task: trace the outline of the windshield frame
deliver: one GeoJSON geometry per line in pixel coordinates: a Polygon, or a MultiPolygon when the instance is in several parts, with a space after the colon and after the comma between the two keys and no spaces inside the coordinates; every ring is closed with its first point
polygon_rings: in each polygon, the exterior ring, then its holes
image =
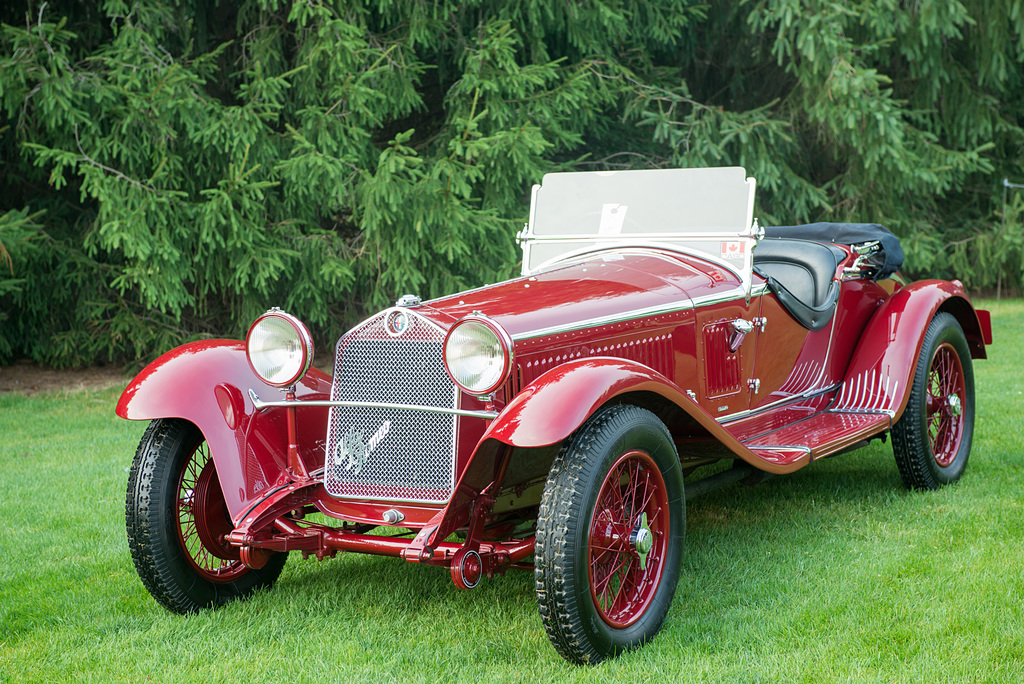
{"type": "Polygon", "coordinates": [[[560,173],[545,174],[540,185],[533,185],[529,222],[518,237],[523,250],[522,275],[530,275],[593,251],[638,246],[653,247],[703,257],[717,264],[725,264],[738,274],[749,297],[752,282],[752,252],[762,232],[752,214],[756,183],[742,167],[720,167],[716,168],[560,173]]]}

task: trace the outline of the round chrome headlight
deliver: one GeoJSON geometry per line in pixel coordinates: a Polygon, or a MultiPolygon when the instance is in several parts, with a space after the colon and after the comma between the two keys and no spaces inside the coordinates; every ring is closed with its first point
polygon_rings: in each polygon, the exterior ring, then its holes
{"type": "Polygon", "coordinates": [[[444,363],[449,376],[464,391],[475,396],[489,395],[502,385],[509,376],[513,356],[511,339],[503,329],[490,319],[480,314],[473,314],[462,319],[451,328],[444,343],[444,363]]]}
{"type": "Polygon", "coordinates": [[[246,339],[246,353],[251,369],[267,384],[278,387],[287,387],[292,385],[307,372],[313,357],[313,343],[309,331],[297,318],[275,308],[258,318],[249,330],[246,339]]]}

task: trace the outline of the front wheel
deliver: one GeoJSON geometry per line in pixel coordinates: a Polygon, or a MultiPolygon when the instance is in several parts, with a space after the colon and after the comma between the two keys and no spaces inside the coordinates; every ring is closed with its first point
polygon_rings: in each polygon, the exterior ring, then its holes
{"type": "Polygon", "coordinates": [[[974,390],[972,362],[964,333],[955,318],[947,313],[939,313],[932,320],[926,332],[906,409],[892,430],[894,454],[902,478],[907,487],[917,489],[933,489],[959,480],[966,467],[972,442],[974,418],[974,390]]]}
{"type": "Polygon", "coordinates": [[[682,474],[675,446],[665,426],[651,413],[638,407],[621,405],[600,410],[562,445],[549,474],[538,515],[535,555],[535,585],[540,613],[550,640],[561,655],[575,664],[592,664],[646,642],[658,632],[670,606],[678,578],[685,527],[685,511],[682,474]]]}
{"type": "Polygon", "coordinates": [[[143,435],[130,472],[126,500],[126,524],[130,551],[138,574],[153,597],[174,613],[186,613],[217,606],[271,584],[278,578],[287,557],[284,553],[272,554],[267,564],[258,570],[247,567],[242,561],[238,549],[225,543],[224,538],[233,528],[207,444],[196,426],[181,419],[153,420],[143,435]]]}

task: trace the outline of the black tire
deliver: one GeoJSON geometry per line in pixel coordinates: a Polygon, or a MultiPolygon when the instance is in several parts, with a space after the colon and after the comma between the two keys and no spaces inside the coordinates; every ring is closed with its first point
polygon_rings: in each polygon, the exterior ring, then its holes
{"type": "Polygon", "coordinates": [[[142,436],[129,476],[126,501],[126,526],[131,556],[142,582],[155,599],[172,612],[183,614],[218,606],[274,584],[288,557],[283,553],[272,554],[265,566],[257,570],[248,568],[241,562],[238,549],[219,543],[218,539],[232,529],[212,459],[202,434],[192,423],[178,419],[153,420],[142,436]]]}
{"type": "Polygon", "coordinates": [[[973,434],[975,402],[973,367],[965,336],[955,317],[947,313],[939,313],[932,320],[925,335],[906,409],[892,430],[894,455],[901,476],[907,488],[932,490],[957,481],[963,474],[968,462],[973,434]]]}
{"type": "Polygon", "coordinates": [[[535,586],[540,614],[551,643],[564,658],[576,664],[592,664],[648,641],[659,631],[670,607],[678,579],[685,528],[685,506],[682,474],[676,448],[665,426],[650,412],[633,406],[619,405],[600,410],[562,445],[549,472],[538,516],[535,555],[535,586]],[[651,541],[650,552],[640,564],[640,536],[651,541]],[[638,532],[643,512],[649,513],[646,534],[638,532]],[[647,499],[646,507],[636,506],[635,499],[647,499]],[[622,532],[632,530],[627,539],[622,532]]]}

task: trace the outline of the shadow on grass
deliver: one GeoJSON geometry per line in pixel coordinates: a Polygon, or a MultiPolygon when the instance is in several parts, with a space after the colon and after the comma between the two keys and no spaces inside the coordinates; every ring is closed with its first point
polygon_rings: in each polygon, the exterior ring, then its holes
{"type": "Polygon", "coordinates": [[[694,499],[688,504],[686,545],[679,584],[665,630],[665,648],[684,648],[707,654],[725,652],[736,647],[736,634],[749,630],[752,637],[759,633],[749,623],[751,616],[759,616],[766,625],[792,609],[790,605],[806,600],[807,586],[821,586],[825,592],[848,548],[862,542],[878,519],[903,514],[908,493],[901,482],[889,445],[876,445],[813,464],[793,474],[776,477],[756,486],[731,485],[694,499]]]}
{"type": "Polygon", "coordinates": [[[300,610],[311,617],[334,618],[341,616],[356,619],[369,613],[377,619],[407,623],[427,622],[444,617],[464,619],[489,619],[489,614],[510,612],[520,617],[536,612],[532,572],[509,570],[506,574],[484,579],[471,591],[460,590],[454,585],[448,568],[413,564],[398,558],[341,553],[337,558],[320,561],[311,558],[304,560],[297,554],[292,554],[281,579],[273,589],[265,594],[265,600],[287,604],[287,610],[300,610]]]}
{"type": "MultiPolygon", "coordinates": [[[[904,493],[888,445],[872,447],[811,466],[793,475],[778,477],[755,487],[734,485],[710,493],[691,502],[688,511],[688,533],[679,587],[666,627],[665,644],[696,641],[694,649],[717,648],[723,633],[733,629],[720,616],[738,606],[767,611],[785,594],[784,588],[795,572],[824,572],[815,567],[815,558],[825,554],[837,530],[857,528],[860,511],[894,505],[904,493]]],[[[469,650],[474,658],[504,663],[536,658],[536,652],[522,651],[522,640],[547,641],[536,610],[532,573],[515,570],[483,581],[473,592],[456,589],[446,568],[412,564],[396,558],[347,554],[321,562],[293,554],[278,585],[257,597],[260,610],[292,615],[299,613],[313,624],[352,624],[351,638],[360,643],[371,636],[359,634],[358,624],[365,619],[387,632],[375,638],[399,643],[412,633],[417,639],[443,644],[446,639],[475,640],[469,650]],[[444,629],[436,625],[447,622],[461,627],[444,629]]],[[[625,654],[626,660],[645,655],[625,654]]]]}

